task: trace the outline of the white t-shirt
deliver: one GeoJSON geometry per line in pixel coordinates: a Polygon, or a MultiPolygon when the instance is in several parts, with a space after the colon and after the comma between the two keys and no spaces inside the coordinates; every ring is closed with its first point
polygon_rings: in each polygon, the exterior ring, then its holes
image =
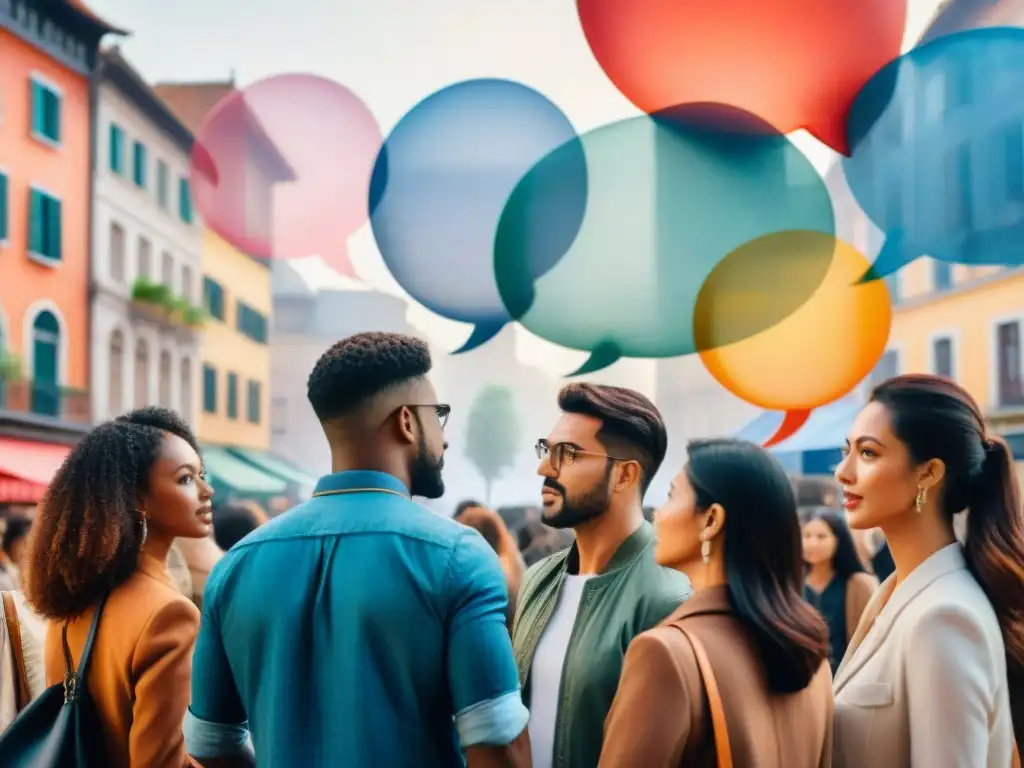
{"type": "Polygon", "coordinates": [[[566,575],[557,603],[536,647],[531,667],[530,680],[530,710],[529,731],[533,768],[551,768],[563,665],[586,581],[592,575],[566,575]]]}

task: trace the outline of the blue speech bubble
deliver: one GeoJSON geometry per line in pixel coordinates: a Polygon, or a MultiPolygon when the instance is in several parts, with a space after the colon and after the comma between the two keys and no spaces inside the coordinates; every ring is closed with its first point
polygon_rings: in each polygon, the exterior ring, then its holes
{"type": "Polygon", "coordinates": [[[938,38],[903,55],[879,71],[859,92],[849,113],[847,130],[852,152],[843,162],[846,180],[858,204],[885,236],[882,248],[863,281],[886,277],[922,255],[950,263],[973,265],[1021,265],[1024,261],[1024,146],[1022,89],[1024,85],[1024,30],[1016,28],[989,28],[965,31],[938,38]]]}
{"type": "MultiPolygon", "coordinates": [[[[493,338],[510,319],[499,294],[493,270],[493,246],[499,219],[511,192],[536,163],[553,150],[578,136],[566,116],[542,94],[520,83],[497,79],[481,79],[457,83],[438,91],[421,101],[400,120],[385,142],[371,182],[370,205],[372,231],[385,263],[396,280],[413,298],[437,314],[476,326],[468,340],[456,353],[468,351],[493,338]]],[[[569,247],[582,221],[587,199],[587,169],[581,146],[562,155],[559,180],[534,194],[530,206],[523,208],[518,231],[523,249],[530,253],[530,274],[543,275],[569,247]]]]}
{"type": "MultiPolygon", "coordinates": [[[[692,105],[649,116],[630,118],[593,130],[557,149],[533,168],[513,193],[502,217],[495,245],[495,271],[501,296],[510,315],[533,333],[565,347],[591,352],[589,359],[573,375],[597,371],[623,357],[660,358],[691,354],[700,349],[694,334],[694,310],[703,283],[722,259],[745,243],[778,231],[809,231],[834,236],[834,212],[824,181],[806,158],[791,142],[751,115],[718,105],[692,105]],[[566,254],[542,277],[535,276],[521,232],[526,212],[535,208],[537,191],[557,182],[566,157],[574,157],[582,146],[588,170],[588,197],[584,221],[566,254]]],[[[752,294],[748,312],[726,331],[716,334],[717,343],[736,341],[771,327],[806,301],[827,275],[833,252],[827,249],[805,262],[799,284],[762,285],[761,291],[778,293],[783,298],[766,302],[752,294]]]]}

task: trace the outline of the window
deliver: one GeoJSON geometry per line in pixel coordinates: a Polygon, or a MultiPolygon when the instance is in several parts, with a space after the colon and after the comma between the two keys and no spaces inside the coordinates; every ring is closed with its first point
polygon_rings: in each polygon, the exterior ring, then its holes
{"type": "Polygon", "coordinates": [[[110,381],[108,393],[108,417],[113,418],[124,412],[123,391],[124,361],[125,342],[123,333],[119,329],[115,329],[111,335],[109,345],[109,367],[110,381]]]}
{"type": "Polygon", "coordinates": [[[121,282],[125,280],[126,254],[126,238],[124,228],[115,222],[112,222],[110,226],[110,274],[112,279],[121,282]]]}
{"type": "Polygon", "coordinates": [[[227,373],[227,415],[229,419],[237,420],[238,416],[238,378],[236,373],[227,373]]]}
{"type": "Polygon", "coordinates": [[[172,254],[165,250],[162,254],[162,258],[161,281],[163,285],[173,289],[174,273],[174,260],[172,254]]]}
{"type": "Polygon", "coordinates": [[[58,261],[62,258],[62,239],[61,202],[47,193],[32,188],[30,200],[30,223],[29,252],[37,256],[41,256],[47,259],[58,261]]]}
{"type": "Polygon", "coordinates": [[[208,277],[204,277],[204,282],[203,286],[204,292],[204,309],[211,316],[219,320],[223,321],[225,316],[225,300],[223,287],[216,281],[208,277]]]}
{"type": "Polygon", "coordinates": [[[1024,123],[1018,120],[1011,123],[1003,129],[1003,141],[1004,155],[1003,170],[1005,182],[1005,195],[1007,200],[1017,202],[1024,201],[1024,123]]]}
{"type": "Polygon", "coordinates": [[[998,402],[1000,407],[1024,405],[1024,358],[1021,347],[1021,321],[1013,321],[998,325],[996,329],[997,362],[998,374],[998,402]]]}
{"type": "Polygon", "coordinates": [[[8,178],[5,173],[0,173],[0,243],[7,241],[9,237],[9,195],[8,178]]]}
{"type": "Polygon", "coordinates": [[[259,425],[261,417],[261,383],[257,381],[249,381],[247,395],[247,418],[250,423],[259,425]]]}
{"type": "Polygon", "coordinates": [[[148,344],[145,339],[139,339],[136,344],[135,354],[134,387],[134,408],[144,407],[150,404],[150,395],[149,391],[150,381],[150,357],[148,344]]]}
{"type": "Polygon", "coordinates": [[[59,144],[61,140],[61,95],[56,89],[33,77],[31,85],[32,134],[46,143],[59,144]]]}
{"type": "Polygon", "coordinates": [[[158,385],[159,389],[159,404],[166,408],[172,408],[173,406],[171,395],[171,386],[172,364],[170,352],[164,349],[160,356],[158,385]]]}
{"type": "Polygon", "coordinates": [[[148,281],[152,279],[152,249],[150,241],[143,236],[139,236],[137,243],[137,249],[138,267],[137,278],[148,281]]]}
{"type": "Polygon", "coordinates": [[[165,161],[160,160],[157,164],[157,201],[161,209],[167,210],[169,206],[169,169],[165,161]]]}
{"type": "Polygon", "coordinates": [[[952,265],[946,262],[937,260],[933,260],[932,266],[933,284],[934,291],[945,291],[950,290],[953,286],[953,272],[952,265]]]}
{"type": "Polygon", "coordinates": [[[932,348],[933,364],[933,372],[937,375],[949,378],[955,378],[954,370],[953,351],[953,340],[948,337],[934,339],[932,348]]]}
{"type": "Polygon", "coordinates": [[[944,176],[945,214],[948,232],[956,232],[970,227],[973,221],[973,209],[971,196],[972,188],[972,166],[969,146],[965,143],[948,152],[945,157],[944,176]]]}
{"type": "Polygon", "coordinates": [[[261,344],[266,344],[268,335],[268,325],[266,317],[259,312],[240,301],[238,301],[236,311],[236,322],[237,330],[247,337],[261,344]]]}
{"type": "Polygon", "coordinates": [[[109,168],[111,172],[123,176],[125,172],[125,163],[124,159],[125,143],[125,138],[123,129],[115,123],[111,123],[109,127],[109,168]]]}
{"type": "Polygon", "coordinates": [[[212,414],[217,412],[217,377],[216,370],[210,365],[204,364],[203,369],[203,406],[204,412],[212,414]]]}
{"type": "Polygon", "coordinates": [[[875,368],[870,374],[869,380],[872,387],[899,374],[899,363],[898,352],[895,350],[887,350],[882,356],[875,368]]]}
{"type": "Polygon", "coordinates": [[[185,263],[181,269],[181,286],[180,293],[183,298],[190,303],[194,300],[193,295],[193,276],[191,267],[185,263]]]}
{"type": "Polygon", "coordinates": [[[32,326],[33,361],[32,372],[31,409],[33,413],[50,416],[58,416],[60,411],[59,362],[59,351],[61,340],[61,331],[59,322],[55,314],[48,310],[43,310],[35,316],[32,326]]]}
{"type": "Polygon", "coordinates": [[[180,364],[180,396],[181,404],[180,411],[186,419],[190,421],[193,419],[191,361],[187,358],[183,358],[180,364]]]}
{"type": "Polygon", "coordinates": [[[133,147],[133,180],[136,186],[142,189],[146,188],[147,181],[146,174],[147,156],[145,144],[135,140],[133,147]]]}
{"type": "Polygon", "coordinates": [[[274,397],[272,400],[272,432],[276,435],[286,435],[288,431],[288,402],[286,398],[280,397],[274,397]]]}
{"type": "Polygon", "coordinates": [[[182,221],[186,223],[191,224],[193,220],[192,203],[188,179],[183,178],[179,180],[179,216],[182,221]]]}

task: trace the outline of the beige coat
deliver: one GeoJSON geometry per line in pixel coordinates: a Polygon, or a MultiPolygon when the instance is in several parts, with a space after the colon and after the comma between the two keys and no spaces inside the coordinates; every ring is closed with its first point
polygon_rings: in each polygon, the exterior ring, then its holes
{"type": "Polygon", "coordinates": [[[834,687],[836,699],[834,765],[838,768],[1002,768],[1010,767],[1013,738],[1008,695],[1005,650],[999,624],[986,595],[967,568],[960,545],[952,544],[937,552],[919,566],[896,589],[895,574],[882,585],[868,605],[837,674],[834,687]]]}
{"type": "MultiPolygon", "coordinates": [[[[12,592],[18,615],[21,638],[21,648],[26,670],[29,691],[33,699],[40,695],[45,688],[46,683],[42,652],[45,633],[45,623],[38,618],[27,604],[21,592],[12,592]]],[[[7,623],[0,608],[0,733],[13,721],[17,713],[14,652],[8,632],[7,623]]]]}
{"type": "Polygon", "coordinates": [[[697,591],[660,625],[637,636],[629,645],[615,698],[606,721],[600,768],[713,768],[717,765],[708,701],[692,647],[677,627],[686,626],[705,647],[722,698],[733,761],[736,768],[823,768],[830,765],[833,710],[830,669],[827,660],[805,690],[782,697],[768,692],[761,662],[747,633],[731,612],[725,587],[697,591]]]}

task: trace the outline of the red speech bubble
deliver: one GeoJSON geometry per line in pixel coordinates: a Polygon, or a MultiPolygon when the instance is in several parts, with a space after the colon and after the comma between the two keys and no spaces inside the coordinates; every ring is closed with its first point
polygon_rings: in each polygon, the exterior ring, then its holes
{"type": "Polygon", "coordinates": [[[287,74],[267,78],[223,98],[202,123],[191,154],[191,181],[196,207],[207,225],[235,247],[263,259],[283,259],[319,255],[341,273],[356,277],[348,256],[347,239],[367,221],[370,177],[384,138],[379,125],[365,104],[347,88],[329,79],[311,75],[287,74]]]}
{"type": "Polygon", "coordinates": [[[899,56],[906,18],[908,0],[577,0],[577,9],[587,41],[601,68],[624,96],[649,115],[684,103],[717,103],[731,105],[756,115],[784,134],[803,128],[827,145],[848,156],[849,152],[844,122],[856,93],[878,70],[899,56]]]}

